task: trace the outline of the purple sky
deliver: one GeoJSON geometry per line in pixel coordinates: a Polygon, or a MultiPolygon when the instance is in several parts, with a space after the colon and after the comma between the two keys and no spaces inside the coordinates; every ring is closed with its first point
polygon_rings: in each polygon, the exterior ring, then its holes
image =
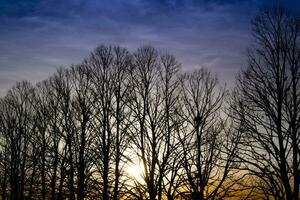
{"type": "MultiPolygon", "coordinates": [[[[184,70],[200,67],[205,67],[218,74],[221,81],[232,85],[236,74],[240,68],[246,66],[246,50],[251,44],[251,29],[250,22],[260,9],[270,6],[278,1],[264,0],[164,0],[65,0],[0,0],[0,96],[17,81],[26,79],[34,82],[49,77],[59,66],[68,67],[71,63],[77,64],[84,58],[99,44],[106,44],[119,45],[133,50],[142,45],[150,45],[162,51],[167,51],[176,56],[184,70]]],[[[293,12],[300,13],[300,0],[282,0],[281,3],[293,12]]]]}

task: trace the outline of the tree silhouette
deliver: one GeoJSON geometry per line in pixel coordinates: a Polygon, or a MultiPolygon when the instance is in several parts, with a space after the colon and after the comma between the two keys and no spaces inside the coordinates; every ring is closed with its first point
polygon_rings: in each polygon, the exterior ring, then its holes
{"type": "Polygon", "coordinates": [[[182,119],[182,130],[178,136],[182,150],[182,167],[184,171],[183,182],[183,187],[187,189],[182,194],[185,199],[215,199],[222,198],[223,184],[233,170],[235,154],[236,153],[239,137],[233,138],[230,134],[226,134],[225,127],[225,121],[220,117],[221,113],[221,108],[225,94],[225,90],[218,87],[218,83],[217,78],[213,76],[206,70],[201,69],[191,74],[184,74],[181,79],[181,97],[179,114],[182,119]]]}
{"type": "Polygon", "coordinates": [[[244,167],[253,175],[257,177],[260,191],[261,190],[268,199],[270,195],[277,199],[299,199],[299,141],[300,137],[299,126],[300,101],[299,96],[299,80],[300,76],[299,69],[299,33],[300,28],[299,19],[289,15],[282,7],[274,7],[273,9],[264,11],[253,20],[253,34],[255,41],[255,46],[249,51],[248,68],[242,72],[238,80],[238,84],[236,92],[234,96],[235,101],[232,107],[236,114],[235,118],[240,124],[243,135],[241,151],[244,153],[239,156],[244,167]]]}
{"type": "Polygon", "coordinates": [[[19,82],[0,99],[0,191],[1,199],[35,199],[70,200],[97,199],[107,200],[128,199],[171,200],[182,199],[205,200],[203,199],[250,198],[299,199],[300,169],[300,76],[299,19],[286,13],[281,7],[262,12],[256,17],[252,24],[255,43],[248,56],[248,68],[242,71],[238,79],[237,86],[229,96],[227,90],[219,84],[217,77],[206,69],[200,69],[183,73],[179,64],[175,57],[167,53],[161,53],[152,47],[144,46],[133,52],[121,47],[100,45],[82,62],[69,68],[61,68],[49,78],[34,85],[26,81],[19,82]],[[129,168],[140,168],[140,178],[130,174],[129,168]]]}
{"type": "MultiPolygon", "coordinates": [[[[176,76],[179,68],[179,65],[173,56],[166,54],[160,54],[154,49],[150,47],[144,47],[139,49],[134,55],[133,61],[134,69],[132,73],[132,81],[134,84],[134,92],[132,95],[133,102],[131,108],[133,112],[134,124],[134,128],[131,136],[137,157],[137,161],[142,163],[143,168],[143,175],[145,182],[145,196],[149,196],[151,200],[162,198],[165,187],[164,182],[169,170],[168,166],[170,159],[174,152],[175,144],[175,133],[172,126],[177,95],[177,90],[178,81],[176,76]]],[[[173,187],[169,185],[168,187],[173,187]]]]}

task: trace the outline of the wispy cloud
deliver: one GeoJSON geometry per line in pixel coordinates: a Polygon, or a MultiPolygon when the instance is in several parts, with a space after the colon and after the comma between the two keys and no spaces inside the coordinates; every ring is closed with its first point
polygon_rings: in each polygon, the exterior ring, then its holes
{"type": "MultiPolygon", "coordinates": [[[[136,0],[127,1],[123,0],[106,0],[102,1],[94,0],[34,0],[12,1],[8,0],[0,3],[0,92],[11,86],[14,81],[24,79],[35,81],[45,78],[55,71],[58,66],[67,66],[73,63],[77,63],[89,54],[100,43],[122,45],[132,50],[141,45],[152,45],[163,50],[167,50],[176,55],[185,69],[194,68],[198,66],[203,66],[221,74],[223,79],[229,82],[237,71],[245,62],[244,52],[250,42],[250,21],[261,7],[270,6],[269,1],[247,0],[242,1],[234,0],[156,0],[152,1],[136,0]]],[[[300,3],[295,3],[292,7],[296,11],[300,3]]],[[[292,0],[284,4],[291,7],[292,0]]]]}

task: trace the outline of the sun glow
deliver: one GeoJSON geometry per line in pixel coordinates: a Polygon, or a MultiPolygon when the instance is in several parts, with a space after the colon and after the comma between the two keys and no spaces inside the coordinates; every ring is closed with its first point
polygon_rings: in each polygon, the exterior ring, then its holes
{"type": "Polygon", "coordinates": [[[144,171],[142,166],[138,165],[130,165],[126,167],[126,171],[130,177],[131,178],[138,182],[142,184],[145,183],[145,182],[142,176],[143,176],[144,171]]]}

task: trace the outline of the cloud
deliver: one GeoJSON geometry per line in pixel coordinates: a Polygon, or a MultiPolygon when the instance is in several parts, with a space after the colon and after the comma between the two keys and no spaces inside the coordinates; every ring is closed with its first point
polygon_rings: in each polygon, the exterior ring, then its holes
{"type": "Polygon", "coordinates": [[[0,91],[14,80],[28,79],[34,81],[40,80],[47,77],[59,66],[67,66],[73,63],[77,63],[89,54],[100,43],[120,45],[133,50],[142,45],[152,45],[160,49],[169,51],[176,56],[186,69],[202,66],[206,67],[225,76],[224,80],[230,81],[243,63],[245,58],[244,52],[250,42],[250,21],[260,8],[268,4],[257,0],[227,0],[155,0],[151,1],[137,0],[101,0],[34,0],[12,1],[5,0],[0,6],[0,91]]]}

